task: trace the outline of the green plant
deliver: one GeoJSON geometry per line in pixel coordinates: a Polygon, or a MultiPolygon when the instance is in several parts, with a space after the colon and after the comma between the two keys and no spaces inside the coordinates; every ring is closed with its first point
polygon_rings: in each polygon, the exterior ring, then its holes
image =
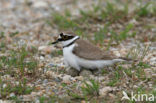
{"type": "Polygon", "coordinates": [[[139,60],[141,63],[142,61],[149,51],[149,45],[147,45],[143,46],[143,47],[138,44],[136,47],[132,47],[128,53],[127,52],[127,57],[129,57],[129,56],[135,60],[139,60]]]}
{"type": "Polygon", "coordinates": [[[54,57],[61,55],[63,55],[63,51],[61,50],[56,50],[52,52],[51,51],[51,55],[54,57]]]}
{"type": "Polygon", "coordinates": [[[148,3],[142,6],[143,5],[141,5],[138,10],[137,14],[139,15],[137,16],[148,16],[149,12],[148,7],[150,4],[151,3],[148,3]]]}
{"type": "Polygon", "coordinates": [[[96,42],[98,42],[102,44],[105,38],[106,38],[106,34],[108,33],[108,30],[106,26],[103,28],[102,28],[97,32],[95,32],[94,37],[96,42]]]}
{"type": "Polygon", "coordinates": [[[9,98],[12,99],[10,98],[15,99],[17,99],[13,97],[16,97],[18,95],[30,94],[32,92],[33,88],[26,85],[26,84],[27,81],[25,77],[23,80],[19,81],[19,84],[15,84],[9,83],[11,82],[6,83],[6,87],[2,87],[2,85],[6,82],[2,81],[1,82],[1,86],[0,90],[1,96],[2,98],[6,98],[10,93],[14,93],[15,95],[16,96],[9,98]]]}
{"type": "Polygon", "coordinates": [[[14,37],[16,35],[20,33],[17,31],[12,33],[11,32],[10,37],[14,37]]]}
{"type": "Polygon", "coordinates": [[[109,82],[106,84],[109,86],[116,86],[116,85],[120,80],[122,76],[121,75],[120,70],[116,71],[115,71],[113,76],[109,82]]]}
{"type": "Polygon", "coordinates": [[[43,96],[39,97],[39,99],[40,103],[53,103],[58,102],[58,98],[56,96],[44,97],[46,96],[43,96]]]}
{"type": "Polygon", "coordinates": [[[0,32],[0,39],[4,37],[5,37],[4,34],[4,32],[0,32]]]}
{"type": "Polygon", "coordinates": [[[5,48],[6,47],[6,43],[5,42],[1,42],[0,44],[0,48],[5,48]]]}
{"type": "Polygon", "coordinates": [[[35,74],[35,71],[37,67],[38,63],[38,61],[34,58],[32,53],[28,51],[27,51],[25,46],[21,47],[23,48],[18,48],[18,50],[11,50],[9,56],[1,56],[0,59],[0,65],[2,68],[6,68],[7,72],[11,74],[13,70],[14,72],[15,68],[18,69],[21,76],[24,76],[25,73],[29,73],[35,74]],[[27,72],[26,71],[27,68],[27,72]]]}
{"type": "Polygon", "coordinates": [[[85,86],[81,87],[81,89],[83,93],[85,96],[89,95],[98,96],[99,94],[99,82],[92,79],[90,80],[90,84],[84,81],[85,86]]]}

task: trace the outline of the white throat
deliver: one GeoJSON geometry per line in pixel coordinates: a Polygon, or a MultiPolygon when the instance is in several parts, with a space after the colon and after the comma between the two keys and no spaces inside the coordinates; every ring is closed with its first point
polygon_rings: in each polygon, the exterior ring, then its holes
{"type": "Polygon", "coordinates": [[[63,46],[67,46],[68,45],[74,41],[79,38],[79,36],[75,36],[75,37],[69,40],[65,41],[63,41],[61,42],[63,46]]]}

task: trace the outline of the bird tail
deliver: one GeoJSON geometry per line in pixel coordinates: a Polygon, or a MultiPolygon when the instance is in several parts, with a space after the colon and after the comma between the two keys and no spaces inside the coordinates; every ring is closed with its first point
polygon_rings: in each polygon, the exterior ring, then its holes
{"type": "Polygon", "coordinates": [[[137,62],[139,60],[134,60],[130,58],[122,57],[117,58],[119,59],[114,59],[114,62],[137,62]]]}
{"type": "Polygon", "coordinates": [[[137,62],[139,60],[128,58],[124,57],[120,57],[118,58],[126,61],[134,62],[137,62]]]}

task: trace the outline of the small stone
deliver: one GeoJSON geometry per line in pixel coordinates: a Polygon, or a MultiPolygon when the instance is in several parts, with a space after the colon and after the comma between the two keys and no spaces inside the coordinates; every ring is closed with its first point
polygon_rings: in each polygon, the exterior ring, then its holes
{"type": "Polygon", "coordinates": [[[14,97],[15,95],[16,94],[12,93],[8,96],[10,97],[14,97]]]}
{"type": "Polygon", "coordinates": [[[92,73],[90,70],[88,70],[85,69],[81,71],[79,75],[82,76],[87,77],[93,74],[92,73]]]}
{"type": "Polygon", "coordinates": [[[150,69],[144,69],[145,75],[147,78],[151,78],[153,73],[152,70],[153,69],[148,68],[150,69]]]}
{"type": "Polygon", "coordinates": [[[63,78],[63,83],[65,83],[69,84],[71,81],[71,76],[69,75],[65,75],[63,78]]]}
{"type": "Polygon", "coordinates": [[[72,76],[73,77],[78,76],[79,72],[78,70],[77,72],[77,70],[73,68],[70,68],[66,70],[67,74],[72,76]]]}
{"type": "Polygon", "coordinates": [[[48,7],[48,6],[47,2],[43,1],[36,1],[38,2],[34,2],[33,7],[38,8],[44,8],[48,7]]]}
{"type": "Polygon", "coordinates": [[[105,87],[99,90],[99,95],[101,96],[105,96],[114,89],[110,88],[112,87],[105,87]]]}
{"type": "Polygon", "coordinates": [[[39,85],[35,87],[36,90],[40,90],[41,88],[39,85]]]}
{"type": "Polygon", "coordinates": [[[152,74],[152,78],[156,78],[156,74],[152,74]]]}
{"type": "Polygon", "coordinates": [[[110,93],[109,92],[109,96],[111,99],[115,99],[116,96],[114,94],[110,93]]]}
{"type": "Polygon", "coordinates": [[[5,88],[8,86],[5,84],[4,83],[2,87],[5,88]]]}
{"type": "Polygon", "coordinates": [[[44,60],[44,57],[42,56],[40,56],[40,60],[44,60]]]}
{"type": "Polygon", "coordinates": [[[79,84],[82,86],[80,87],[85,87],[86,89],[87,85],[86,84],[90,85],[91,87],[92,85],[93,84],[89,81],[84,81],[86,82],[79,84]]]}
{"type": "Polygon", "coordinates": [[[43,82],[43,84],[49,83],[48,82],[48,80],[46,78],[43,82]]]}
{"type": "Polygon", "coordinates": [[[93,70],[93,75],[98,76],[101,74],[102,74],[102,70],[101,70],[95,69],[97,70],[93,70]]]}
{"type": "Polygon", "coordinates": [[[57,76],[54,80],[57,82],[61,82],[62,80],[58,77],[57,76]]]}
{"type": "Polygon", "coordinates": [[[21,101],[32,101],[32,97],[33,98],[35,97],[32,95],[23,95],[23,100],[21,101]]]}
{"type": "Polygon", "coordinates": [[[51,63],[47,65],[51,67],[57,66],[55,64],[51,63]]]}
{"type": "Polygon", "coordinates": [[[54,49],[53,47],[49,46],[41,46],[37,49],[42,53],[40,54],[47,54],[51,53],[54,49]]]}
{"type": "Polygon", "coordinates": [[[135,20],[137,19],[134,19],[130,20],[130,23],[134,24],[138,24],[139,23],[135,20]]]}
{"type": "Polygon", "coordinates": [[[74,78],[78,80],[80,81],[83,81],[84,78],[82,76],[78,76],[74,78]]]}
{"type": "Polygon", "coordinates": [[[35,101],[35,103],[40,103],[40,100],[36,98],[35,101]]]}
{"type": "MultiPolygon", "coordinates": [[[[43,68],[44,67],[44,63],[41,63],[39,65],[40,68],[43,68]]],[[[41,56],[40,56],[41,57],[41,56]]],[[[40,58],[41,59],[41,58],[40,58]]]]}
{"type": "Polygon", "coordinates": [[[15,85],[19,85],[19,81],[14,82],[17,84],[15,85]]]}
{"type": "Polygon", "coordinates": [[[150,59],[150,64],[156,66],[156,57],[154,57],[150,59]]]}
{"type": "Polygon", "coordinates": [[[81,103],[86,103],[86,101],[84,100],[82,100],[81,103]]]}
{"type": "Polygon", "coordinates": [[[131,64],[123,64],[122,67],[128,69],[131,67],[131,64]]]}

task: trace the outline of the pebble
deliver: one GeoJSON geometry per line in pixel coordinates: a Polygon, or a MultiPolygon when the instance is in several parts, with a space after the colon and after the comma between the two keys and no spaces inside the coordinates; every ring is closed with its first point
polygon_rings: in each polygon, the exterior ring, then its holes
{"type": "Polygon", "coordinates": [[[71,76],[69,75],[65,75],[63,78],[63,83],[67,83],[67,84],[71,83],[71,76]]]}
{"type": "Polygon", "coordinates": [[[52,67],[57,66],[55,64],[51,63],[47,65],[50,67],[52,67]]]}
{"type": "Polygon", "coordinates": [[[5,88],[8,86],[5,84],[4,83],[2,87],[5,88]]]}
{"type": "Polygon", "coordinates": [[[101,96],[105,96],[114,89],[111,87],[105,87],[99,90],[99,95],[101,96]]]}
{"type": "Polygon", "coordinates": [[[110,93],[109,92],[109,96],[112,100],[113,99],[116,97],[114,94],[110,93]]]}
{"type": "Polygon", "coordinates": [[[134,24],[138,24],[139,23],[135,20],[137,19],[134,19],[130,20],[130,23],[134,24]]]}
{"type": "Polygon", "coordinates": [[[10,97],[14,97],[15,95],[16,94],[12,93],[8,96],[10,97]]]}
{"type": "Polygon", "coordinates": [[[152,73],[153,75],[152,69],[148,68],[150,69],[144,69],[145,75],[147,78],[152,78],[152,73]]]}
{"type": "Polygon", "coordinates": [[[40,60],[44,60],[44,56],[40,56],[40,60]]]}
{"type": "Polygon", "coordinates": [[[54,80],[57,82],[61,82],[62,80],[58,77],[57,76],[54,80]]]}
{"type": "Polygon", "coordinates": [[[77,76],[74,78],[80,81],[83,81],[84,80],[83,76],[77,76]]]}
{"type": "Polygon", "coordinates": [[[43,1],[35,1],[33,5],[34,8],[47,8],[48,6],[47,2],[43,1]]]}
{"type": "Polygon", "coordinates": [[[156,57],[154,57],[150,59],[150,63],[151,65],[155,65],[156,67],[156,57]]]}
{"type": "Polygon", "coordinates": [[[37,49],[42,53],[40,54],[48,54],[50,53],[55,49],[51,46],[41,46],[37,49]]]}
{"type": "Polygon", "coordinates": [[[68,68],[66,71],[67,74],[72,76],[73,77],[78,76],[79,73],[80,72],[73,68],[68,68]]]}
{"type": "Polygon", "coordinates": [[[47,81],[49,80],[45,79],[43,80],[43,84],[45,84],[49,82],[47,81]]]}
{"type": "Polygon", "coordinates": [[[93,74],[92,73],[90,70],[88,70],[85,69],[81,71],[79,75],[84,77],[88,77],[93,74]]]}

